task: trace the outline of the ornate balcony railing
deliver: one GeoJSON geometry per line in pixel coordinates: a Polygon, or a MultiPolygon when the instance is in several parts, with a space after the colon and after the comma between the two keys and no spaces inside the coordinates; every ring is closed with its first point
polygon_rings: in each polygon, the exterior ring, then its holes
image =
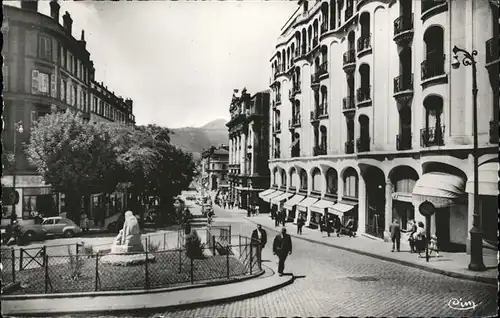
{"type": "Polygon", "coordinates": [[[297,94],[301,92],[301,81],[299,80],[293,83],[292,92],[293,95],[297,94]]]}
{"type": "Polygon", "coordinates": [[[348,140],[347,142],[346,140],[344,147],[345,145],[345,153],[348,154],[353,154],[354,152],[354,140],[348,140]]]}
{"type": "Polygon", "coordinates": [[[356,140],[356,144],[357,152],[366,152],[370,151],[370,144],[371,138],[369,137],[362,137],[364,138],[359,138],[356,140]]]}
{"type": "Polygon", "coordinates": [[[343,65],[355,63],[356,61],[355,50],[347,50],[343,55],[343,65]]]}
{"type": "Polygon", "coordinates": [[[371,100],[371,85],[369,85],[367,86],[358,88],[357,91],[357,102],[359,103],[371,100]]]}
{"type": "Polygon", "coordinates": [[[273,128],[273,132],[276,133],[280,133],[281,131],[281,122],[277,122],[274,126],[273,128]]]}
{"type": "Polygon", "coordinates": [[[319,67],[319,68],[317,72],[319,78],[320,77],[323,75],[328,74],[328,62],[326,61],[322,63],[319,67]]]}
{"type": "Polygon", "coordinates": [[[429,54],[426,60],[421,63],[421,80],[425,80],[445,74],[445,67],[444,69],[445,61],[445,54],[429,54]]]}
{"type": "Polygon", "coordinates": [[[444,131],[445,125],[437,127],[430,127],[421,129],[420,133],[421,137],[421,147],[442,146],[444,145],[443,134],[444,136],[444,131]]]}
{"type": "Polygon", "coordinates": [[[310,112],[310,122],[313,123],[319,121],[319,117],[317,111],[315,110],[310,112]]]}
{"type": "Polygon", "coordinates": [[[358,53],[359,53],[366,50],[371,49],[371,34],[366,34],[368,35],[363,35],[359,38],[358,39],[357,43],[358,53]]]}
{"type": "Polygon", "coordinates": [[[313,73],[311,76],[311,86],[316,85],[320,84],[319,83],[319,73],[313,73]]]}
{"type": "Polygon", "coordinates": [[[421,3],[421,14],[422,14],[434,8],[443,4],[447,3],[447,0],[422,0],[421,3]]]}
{"type": "Polygon", "coordinates": [[[348,6],[345,11],[345,21],[346,21],[352,17],[353,15],[353,8],[355,8],[351,5],[352,6],[348,6]]]}
{"type": "Polygon", "coordinates": [[[409,15],[402,15],[395,19],[394,22],[394,38],[402,33],[404,33],[410,31],[412,31],[414,27],[413,18],[413,14],[409,15]]]}
{"type": "Polygon", "coordinates": [[[486,63],[489,64],[499,60],[500,37],[498,36],[486,41],[486,63]]]}
{"type": "Polygon", "coordinates": [[[313,150],[313,154],[314,156],[325,155],[327,154],[326,146],[324,145],[316,145],[318,146],[314,146],[313,150]]]}
{"type": "Polygon", "coordinates": [[[299,115],[295,115],[290,121],[289,119],[289,128],[293,128],[300,127],[301,125],[301,118],[300,113],[299,115]]]}
{"type": "Polygon", "coordinates": [[[348,96],[343,98],[343,110],[345,111],[350,110],[354,110],[355,108],[354,96],[348,96]]]}
{"type": "Polygon", "coordinates": [[[401,75],[394,78],[394,94],[396,94],[405,91],[413,91],[413,73],[407,75],[405,74],[401,75]]]}
{"type": "Polygon", "coordinates": [[[396,146],[397,150],[408,150],[412,149],[412,134],[409,132],[405,133],[396,135],[396,146]]]}

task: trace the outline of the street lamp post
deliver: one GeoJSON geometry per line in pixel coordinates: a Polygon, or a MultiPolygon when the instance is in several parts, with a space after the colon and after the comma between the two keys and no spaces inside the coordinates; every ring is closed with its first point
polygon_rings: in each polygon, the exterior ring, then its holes
{"type": "Polygon", "coordinates": [[[470,53],[454,45],[453,50],[454,56],[452,66],[455,70],[460,66],[460,62],[457,57],[458,52],[463,54],[462,64],[465,66],[472,66],[472,83],[473,105],[473,157],[474,161],[473,166],[474,172],[474,189],[473,226],[470,231],[471,239],[471,259],[468,268],[473,271],[483,271],[486,269],[483,261],[482,246],[482,230],[480,226],[480,215],[478,209],[479,198],[478,181],[478,138],[477,97],[478,92],[477,83],[477,72],[476,61],[474,57],[479,53],[475,50],[470,53]]]}
{"type": "Polygon", "coordinates": [[[16,158],[17,150],[17,133],[18,133],[22,134],[24,130],[22,125],[22,121],[14,122],[13,150],[14,156],[13,182],[13,205],[12,203],[11,221],[10,219],[11,226],[17,218],[16,211],[16,206],[17,202],[16,197],[17,199],[16,190],[16,176],[17,162],[16,158]]]}

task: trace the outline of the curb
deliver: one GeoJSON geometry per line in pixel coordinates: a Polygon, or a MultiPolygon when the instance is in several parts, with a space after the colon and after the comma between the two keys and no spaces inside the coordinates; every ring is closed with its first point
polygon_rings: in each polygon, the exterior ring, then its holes
{"type": "MultiPolygon", "coordinates": [[[[293,283],[296,277],[290,276],[289,278],[271,286],[261,289],[249,292],[245,292],[237,295],[204,300],[184,301],[180,301],[176,304],[168,305],[162,305],[140,306],[124,308],[93,310],[82,310],[77,313],[94,314],[105,315],[123,313],[131,314],[134,313],[138,313],[142,314],[161,311],[173,311],[185,309],[191,309],[195,307],[207,306],[214,305],[241,300],[266,294],[293,283]]],[[[41,316],[50,316],[59,315],[78,314],[74,311],[60,311],[54,310],[54,311],[38,313],[34,310],[31,312],[22,312],[18,313],[14,312],[3,312],[4,315],[10,315],[30,317],[34,315],[41,316]]],[[[273,274],[269,277],[275,276],[275,272],[264,264],[262,273],[269,271],[273,274]]],[[[203,289],[204,286],[198,287],[203,289]]]]}
{"type": "MultiPolygon", "coordinates": [[[[440,269],[428,267],[424,265],[416,264],[412,262],[396,259],[381,255],[363,251],[343,246],[307,238],[293,234],[288,234],[292,237],[313,243],[319,244],[336,248],[382,260],[399,264],[405,266],[417,268],[425,271],[443,275],[455,278],[460,279],[484,283],[497,286],[498,282],[497,278],[491,278],[452,272],[440,269]]],[[[255,221],[251,220],[251,218],[245,217],[248,220],[255,224],[260,224],[265,228],[272,231],[279,233],[279,230],[263,225],[255,221]]]]}

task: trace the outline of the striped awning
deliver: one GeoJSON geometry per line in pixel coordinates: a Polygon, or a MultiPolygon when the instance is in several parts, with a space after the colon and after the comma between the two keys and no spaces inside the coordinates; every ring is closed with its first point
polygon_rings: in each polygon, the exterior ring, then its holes
{"type": "Polygon", "coordinates": [[[272,199],[271,198],[271,203],[274,204],[279,204],[283,201],[288,199],[289,198],[295,194],[292,193],[283,193],[283,194],[279,196],[272,199]]]}
{"type": "Polygon", "coordinates": [[[264,191],[263,191],[258,194],[261,199],[262,199],[267,196],[276,191],[275,189],[268,189],[264,191]]]}
{"type": "Polygon", "coordinates": [[[296,194],[296,195],[291,198],[284,203],[283,207],[289,210],[292,210],[295,205],[301,201],[305,199],[305,197],[301,195],[296,194]]]}
{"type": "Polygon", "coordinates": [[[279,196],[283,194],[285,192],[279,191],[275,191],[277,192],[274,192],[267,196],[263,198],[264,201],[270,203],[272,199],[279,196]]]}
{"type": "Polygon", "coordinates": [[[322,199],[315,203],[310,207],[310,210],[313,212],[324,214],[325,213],[325,209],[329,208],[333,208],[336,202],[322,199]]]}
{"type": "Polygon", "coordinates": [[[340,217],[341,217],[346,213],[352,210],[355,206],[343,203],[338,203],[333,206],[328,208],[328,213],[337,215],[340,217]]]}
{"type": "MultiPolygon", "coordinates": [[[[499,183],[498,172],[500,169],[499,162],[489,162],[478,167],[478,177],[479,181],[478,186],[479,194],[489,196],[498,196],[499,194],[498,181],[499,183]]],[[[466,184],[465,192],[474,194],[474,182],[475,182],[473,173],[471,173],[466,184]]]]}
{"type": "Polygon", "coordinates": [[[443,208],[454,204],[458,198],[463,197],[465,185],[465,180],[458,176],[442,172],[431,172],[423,175],[416,183],[413,189],[412,198],[413,204],[417,210],[422,202],[428,201],[432,203],[437,208],[443,208]]]}
{"type": "Polygon", "coordinates": [[[297,204],[297,208],[302,211],[306,212],[308,208],[314,204],[319,201],[318,198],[308,197],[307,198],[297,204]]]}

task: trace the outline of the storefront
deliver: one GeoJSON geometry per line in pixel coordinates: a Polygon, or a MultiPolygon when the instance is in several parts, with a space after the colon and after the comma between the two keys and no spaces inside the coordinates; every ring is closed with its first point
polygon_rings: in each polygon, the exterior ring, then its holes
{"type": "Polygon", "coordinates": [[[414,207],[412,203],[412,195],[410,191],[410,193],[398,192],[394,192],[392,195],[392,208],[393,213],[392,214],[392,218],[391,223],[395,218],[400,223],[401,229],[406,230],[411,228],[410,221],[415,220],[415,211],[414,207]]]}
{"type": "Polygon", "coordinates": [[[314,222],[317,220],[311,220],[311,218],[310,207],[314,204],[319,201],[318,198],[312,197],[306,197],[306,198],[297,204],[297,210],[299,214],[305,221],[305,226],[310,227],[316,228],[317,227],[319,222],[314,222]]]}
{"type": "Polygon", "coordinates": [[[271,205],[275,205],[276,207],[275,206],[276,211],[280,211],[283,209],[283,205],[286,200],[287,200],[294,195],[291,193],[284,193],[280,195],[271,199],[271,205]]]}
{"type": "MultiPolygon", "coordinates": [[[[436,236],[440,250],[447,251],[465,251],[468,232],[468,215],[467,198],[465,194],[465,181],[463,177],[443,172],[430,172],[423,175],[416,183],[413,189],[412,198],[415,209],[418,210],[421,204],[426,201],[431,203],[434,207],[434,213],[430,219],[430,227],[431,234],[436,236]]],[[[427,228],[429,224],[425,224],[427,228]]]]}
{"type": "Polygon", "coordinates": [[[328,207],[327,212],[340,218],[342,224],[345,225],[350,217],[353,217],[357,225],[357,209],[358,207],[356,203],[350,202],[342,201],[337,203],[333,206],[332,207],[328,207]]]}
{"type": "Polygon", "coordinates": [[[320,220],[327,214],[328,208],[333,208],[336,202],[325,199],[321,199],[310,207],[311,217],[311,222],[315,223],[315,225],[319,226],[320,220]]]}
{"type": "Polygon", "coordinates": [[[298,214],[296,209],[296,205],[300,202],[305,199],[305,196],[297,194],[295,194],[295,195],[286,201],[284,202],[283,207],[287,212],[287,220],[293,220],[294,223],[298,222],[297,221],[298,214]]]}

